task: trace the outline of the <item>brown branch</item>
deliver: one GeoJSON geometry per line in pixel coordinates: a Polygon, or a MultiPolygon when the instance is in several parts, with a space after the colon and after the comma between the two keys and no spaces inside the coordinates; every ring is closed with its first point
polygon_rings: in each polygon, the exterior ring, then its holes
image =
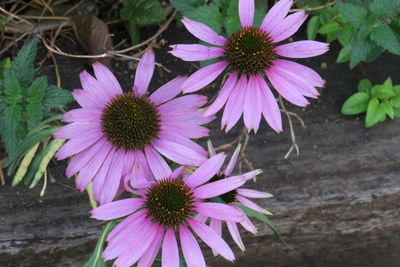
{"type": "Polygon", "coordinates": [[[299,148],[296,142],[296,139],[293,127],[291,116],[286,109],[281,96],[279,96],[279,101],[280,105],[288,120],[289,124],[290,132],[291,136],[292,144],[288,151],[284,157],[286,160],[294,149],[296,150],[297,157],[299,154],[299,148]]]}

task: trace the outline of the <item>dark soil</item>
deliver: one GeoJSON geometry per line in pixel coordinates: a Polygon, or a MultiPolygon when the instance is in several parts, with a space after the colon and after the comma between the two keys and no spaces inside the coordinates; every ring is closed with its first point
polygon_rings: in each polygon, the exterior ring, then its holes
{"type": "MultiPolygon", "coordinates": [[[[345,99],[355,92],[359,80],[365,77],[360,66],[350,72],[347,64],[334,64],[339,48],[334,44],[331,51],[320,57],[301,60],[300,62],[317,70],[327,82],[318,100],[312,101],[308,109],[301,109],[288,104],[288,109],[299,114],[307,125],[306,130],[294,119],[294,126],[301,155],[292,154],[286,161],[284,157],[291,144],[289,128],[285,119],[284,133],[276,134],[264,123],[255,137],[252,133],[246,155],[254,166],[264,170],[255,183],[249,182],[248,187],[266,191],[274,194],[274,198],[258,202],[275,214],[271,219],[286,240],[294,249],[288,250],[278,242],[269,228],[257,222],[260,231],[256,236],[243,232],[246,251],[242,254],[227,235],[230,244],[235,248],[237,259],[233,265],[219,257],[214,259],[209,249],[204,250],[210,266],[389,266],[400,266],[400,134],[400,120],[389,120],[370,129],[363,128],[363,117],[349,117],[341,115],[340,108],[345,99]]],[[[9,179],[6,186],[0,188],[0,249],[0,266],[80,266],[90,257],[101,228],[99,222],[89,218],[90,207],[86,193],[81,193],[75,189],[73,181],[68,181],[64,174],[66,162],[54,162],[51,171],[57,182],[49,184],[44,197],[39,197],[40,186],[30,191],[26,186],[11,188],[9,179]]],[[[156,59],[173,72],[167,73],[158,67],[151,86],[153,90],[163,83],[178,75],[188,75],[196,69],[194,64],[186,63],[166,53],[170,44],[196,42],[184,29],[172,25],[161,37],[166,40],[166,45],[156,51],[156,59]]],[[[378,61],[361,65],[372,83],[382,83],[389,75],[395,84],[399,84],[399,56],[383,55],[378,61]]],[[[62,86],[70,90],[80,87],[78,75],[84,68],[89,68],[85,60],[57,57],[62,77],[62,86]]],[[[133,83],[132,63],[118,61],[113,63],[113,70],[125,89],[129,90],[133,83]]],[[[219,130],[219,118],[211,124],[213,142],[217,146],[234,140],[241,130],[240,124],[226,135],[219,130]]],[[[66,41],[58,44],[64,52],[83,53],[80,47],[66,41]]],[[[54,82],[53,62],[47,61],[40,70],[54,82]]],[[[211,97],[215,93],[218,83],[212,87],[199,92],[211,97]]],[[[152,34],[151,29],[143,35],[152,34]]],[[[248,167],[242,163],[243,171],[248,167]]]]}

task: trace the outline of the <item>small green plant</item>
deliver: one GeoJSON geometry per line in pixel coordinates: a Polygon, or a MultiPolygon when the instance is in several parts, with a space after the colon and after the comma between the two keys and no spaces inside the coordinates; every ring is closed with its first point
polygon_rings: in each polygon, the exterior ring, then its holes
{"type": "Polygon", "coordinates": [[[364,79],[359,82],[358,89],[359,91],[346,100],[342,107],[342,113],[346,115],[354,115],[366,112],[365,123],[365,127],[370,127],[386,119],[386,115],[392,119],[400,117],[400,85],[393,86],[391,78],[389,78],[382,84],[373,86],[371,82],[367,79],[364,79]]]}
{"type": "Polygon", "coordinates": [[[7,157],[4,161],[4,166],[7,167],[7,174],[11,175],[16,172],[12,182],[13,186],[17,185],[24,178],[26,184],[33,180],[31,186],[36,185],[39,180],[43,175],[49,161],[62,144],[59,140],[55,140],[51,141],[51,135],[58,127],[49,123],[61,120],[61,116],[52,110],[67,103],[72,100],[71,94],[67,91],[53,85],[49,85],[46,76],[41,76],[34,79],[35,74],[34,63],[37,47],[37,40],[33,40],[22,48],[17,57],[12,61],[8,58],[0,62],[0,132],[1,140],[7,152],[7,157]]]}
{"type": "Polygon", "coordinates": [[[140,39],[139,29],[138,25],[147,25],[156,23],[161,21],[165,19],[165,13],[164,9],[161,4],[158,0],[154,0],[150,1],[146,0],[123,0],[123,7],[120,11],[120,18],[127,21],[127,29],[130,36],[132,44],[138,43],[140,39]]]}
{"type": "MultiPolygon", "coordinates": [[[[309,39],[315,39],[317,34],[321,34],[326,36],[328,43],[337,39],[343,47],[340,51],[337,59],[337,63],[350,61],[350,68],[353,68],[362,61],[367,62],[371,62],[380,56],[382,52],[387,51],[394,54],[400,55],[400,18],[398,15],[400,12],[400,0],[368,0],[362,1],[351,0],[343,2],[338,2],[331,6],[318,10],[309,13],[313,15],[310,19],[307,26],[307,34],[309,39]]],[[[320,1],[320,5],[324,4],[328,1],[320,1]]]]}

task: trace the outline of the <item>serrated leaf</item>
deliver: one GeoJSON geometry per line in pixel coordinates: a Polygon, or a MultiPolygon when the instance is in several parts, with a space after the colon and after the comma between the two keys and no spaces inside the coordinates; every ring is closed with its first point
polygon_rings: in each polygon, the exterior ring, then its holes
{"type": "Polygon", "coordinates": [[[45,110],[48,110],[64,105],[73,100],[71,93],[68,91],[57,87],[53,85],[50,85],[47,89],[43,101],[43,103],[45,110]]]}
{"type": "Polygon", "coordinates": [[[5,119],[4,124],[5,122],[5,127],[10,130],[14,130],[17,129],[19,123],[22,118],[22,107],[19,105],[14,105],[7,107],[4,111],[4,115],[5,119]]]}
{"type": "Polygon", "coordinates": [[[378,45],[392,53],[396,54],[400,54],[400,43],[398,39],[393,31],[387,24],[383,23],[377,27],[372,30],[370,35],[370,39],[376,43],[378,45]]]}
{"type": "Polygon", "coordinates": [[[204,1],[202,0],[170,0],[171,5],[179,11],[186,16],[185,14],[190,11],[204,4],[204,1]]]}
{"type": "Polygon", "coordinates": [[[400,85],[397,85],[393,87],[393,89],[396,94],[396,95],[400,96],[400,85]]]}
{"type": "Polygon", "coordinates": [[[353,42],[351,49],[351,55],[350,64],[350,68],[352,69],[359,63],[363,60],[365,60],[366,57],[373,48],[373,45],[368,41],[367,40],[363,41],[353,42]]]}
{"type": "Polygon", "coordinates": [[[367,14],[367,10],[359,5],[355,5],[351,3],[343,2],[337,2],[339,3],[335,3],[334,7],[338,10],[345,20],[349,22],[352,26],[356,28],[360,28],[365,22],[367,14]]]}
{"type": "Polygon", "coordinates": [[[29,122],[31,123],[33,127],[37,126],[42,121],[43,117],[43,109],[42,105],[38,104],[28,104],[25,108],[27,112],[29,122]]]}
{"type": "Polygon", "coordinates": [[[336,10],[328,7],[329,8],[326,8],[322,9],[319,16],[321,24],[325,25],[326,24],[330,23],[336,16],[336,10]]]}
{"type": "Polygon", "coordinates": [[[396,118],[400,118],[400,108],[396,108],[398,109],[394,109],[394,117],[396,118]]]}
{"type": "Polygon", "coordinates": [[[18,79],[20,82],[22,86],[26,86],[30,83],[35,72],[34,67],[34,61],[36,56],[37,46],[37,41],[34,39],[25,45],[19,52],[17,56],[12,62],[12,69],[16,72],[18,79]]]}
{"type": "Polygon", "coordinates": [[[310,40],[315,40],[320,23],[319,18],[318,16],[314,16],[308,21],[307,26],[307,38],[310,40]]]}
{"type": "Polygon", "coordinates": [[[48,87],[47,78],[46,76],[41,76],[37,78],[36,78],[28,89],[27,92],[28,92],[29,100],[30,103],[40,103],[42,100],[45,94],[47,87],[48,87]]]}
{"type": "Polygon", "coordinates": [[[20,95],[16,96],[10,96],[4,97],[4,102],[11,105],[21,103],[22,99],[22,96],[20,95]]]}
{"type": "Polygon", "coordinates": [[[323,26],[320,29],[319,27],[318,33],[323,34],[328,34],[335,33],[341,30],[340,24],[334,21],[329,23],[328,23],[323,26]]]}
{"type": "Polygon", "coordinates": [[[131,21],[135,24],[151,24],[162,21],[165,17],[164,9],[159,1],[137,0],[123,0],[123,7],[120,11],[120,15],[121,19],[131,21]]]}
{"type": "Polygon", "coordinates": [[[352,49],[351,45],[346,45],[348,46],[343,47],[340,51],[337,58],[336,63],[342,63],[350,60],[351,58],[351,53],[352,49]]]}
{"type": "Polygon", "coordinates": [[[10,96],[17,96],[21,94],[22,93],[22,89],[20,84],[16,73],[14,70],[9,69],[4,71],[4,82],[3,87],[4,85],[4,94],[10,96]]]}
{"type": "Polygon", "coordinates": [[[368,105],[367,112],[365,120],[365,125],[366,127],[370,127],[381,121],[386,117],[386,113],[385,112],[380,104],[379,100],[377,98],[373,98],[369,101],[368,105]]]}
{"type": "Polygon", "coordinates": [[[365,92],[358,92],[353,95],[347,99],[344,103],[342,107],[341,112],[346,115],[354,115],[362,113],[366,111],[368,106],[370,96],[365,92]]]}
{"type": "Polygon", "coordinates": [[[341,45],[344,47],[347,45],[351,44],[354,34],[355,30],[350,24],[346,24],[342,29],[339,34],[338,39],[341,45]]]}
{"type": "Polygon", "coordinates": [[[363,79],[359,82],[358,87],[358,91],[361,92],[369,92],[369,91],[373,86],[370,80],[368,79],[363,79]]]}
{"type": "Polygon", "coordinates": [[[83,266],[84,267],[105,267],[107,266],[102,257],[102,255],[106,238],[110,231],[115,227],[116,223],[115,221],[110,221],[105,225],[101,234],[98,240],[95,248],[93,253],[89,259],[83,266]]]}
{"type": "Polygon", "coordinates": [[[397,96],[392,99],[391,100],[391,105],[395,108],[400,108],[400,96],[397,96]]]}
{"type": "Polygon", "coordinates": [[[369,2],[369,10],[374,14],[381,18],[387,18],[400,12],[400,1],[396,0],[372,0],[370,1],[369,2]]]}
{"type": "Polygon", "coordinates": [[[328,43],[332,42],[338,38],[338,32],[332,32],[334,33],[329,33],[326,35],[327,41],[328,43]]]}
{"type": "Polygon", "coordinates": [[[366,57],[365,61],[367,62],[371,62],[378,58],[384,50],[384,49],[373,43],[373,47],[366,57]]]}
{"type": "Polygon", "coordinates": [[[222,32],[222,28],[224,20],[224,17],[218,5],[214,3],[209,3],[211,4],[201,6],[186,13],[186,16],[190,19],[203,23],[210,27],[215,31],[220,34],[222,32]]]}
{"type": "Polygon", "coordinates": [[[372,86],[371,93],[372,95],[377,97],[381,99],[386,99],[392,97],[396,95],[393,89],[392,82],[390,78],[388,78],[385,82],[385,83],[381,85],[377,85],[373,87],[372,86]]]}
{"type": "Polygon", "coordinates": [[[394,119],[394,110],[391,104],[388,101],[384,101],[380,104],[384,112],[392,119],[394,119]]]}

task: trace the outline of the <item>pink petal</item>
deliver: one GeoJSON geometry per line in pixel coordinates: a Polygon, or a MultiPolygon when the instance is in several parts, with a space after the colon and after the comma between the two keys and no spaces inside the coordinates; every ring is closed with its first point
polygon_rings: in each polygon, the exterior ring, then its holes
{"type": "MultiPolygon", "coordinates": [[[[210,223],[210,227],[218,236],[222,236],[222,221],[219,221],[221,220],[211,218],[210,223]]],[[[214,250],[213,251],[213,255],[216,256],[219,254],[214,250]]]]}
{"type": "Polygon", "coordinates": [[[280,0],[269,10],[262,23],[260,27],[262,29],[268,33],[269,33],[278,25],[279,25],[286,16],[293,2],[293,0],[280,0]]]}
{"type": "Polygon", "coordinates": [[[277,132],[282,132],[282,122],[281,113],[279,107],[275,98],[270,89],[267,85],[264,79],[265,78],[259,77],[258,81],[258,85],[259,85],[257,89],[259,93],[256,95],[259,95],[261,100],[261,104],[263,116],[271,127],[272,128],[277,132]]]}
{"type": "Polygon", "coordinates": [[[125,154],[124,150],[117,150],[113,158],[111,165],[104,183],[104,188],[101,193],[99,200],[100,203],[107,203],[112,201],[116,195],[118,191],[120,183],[121,183],[123,166],[124,162],[125,154]]]}
{"type": "Polygon", "coordinates": [[[181,21],[189,32],[191,33],[199,39],[205,42],[216,45],[220,46],[224,46],[225,45],[227,41],[224,37],[220,36],[213,30],[209,27],[203,24],[189,19],[185,17],[181,20],[181,21]]]}
{"type": "Polygon", "coordinates": [[[244,98],[243,117],[244,123],[249,133],[253,128],[256,134],[259,127],[261,117],[261,100],[257,93],[259,90],[255,88],[258,87],[258,78],[262,76],[256,75],[258,76],[250,76],[249,81],[247,85],[245,99],[244,98]]]}
{"type": "Polygon", "coordinates": [[[230,261],[232,261],[235,259],[234,255],[232,251],[226,242],[219,236],[209,227],[208,226],[197,221],[192,219],[188,219],[189,224],[197,235],[209,246],[213,249],[219,254],[226,259],[230,261]]]}
{"type": "Polygon", "coordinates": [[[154,104],[158,105],[166,102],[170,100],[176,96],[181,92],[181,86],[186,79],[186,77],[177,77],[170,81],[165,84],[159,88],[153,93],[149,96],[149,98],[154,104]]]}
{"type": "Polygon", "coordinates": [[[94,121],[96,122],[77,122],[71,123],[60,128],[53,133],[53,137],[60,139],[69,139],[78,138],[83,139],[82,132],[91,136],[96,135],[102,136],[103,134],[100,124],[98,121],[94,121]]]}
{"type": "Polygon", "coordinates": [[[102,138],[102,135],[97,132],[95,132],[88,135],[84,136],[86,137],[79,138],[75,138],[70,140],[62,146],[60,150],[59,149],[55,156],[58,160],[61,160],[67,158],[84,150],[89,147],[95,143],[101,138],[102,138]]]}
{"type": "Polygon", "coordinates": [[[96,99],[97,99],[97,103],[101,105],[105,105],[111,98],[107,91],[107,89],[103,87],[103,85],[92,76],[88,73],[84,71],[79,74],[80,79],[83,89],[93,96],[95,100],[96,99]]]}
{"type": "Polygon", "coordinates": [[[91,211],[91,217],[100,220],[113,220],[118,218],[123,217],[133,212],[143,206],[144,200],[140,198],[128,198],[130,199],[125,199],[112,202],[102,205],[96,208],[91,211]]]}
{"type": "Polygon", "coordinates": [[[150,146],[146,146],[144,150],[145,150],[145,154],[150,167],[154,175],[154,176],[157,180],[160,179],[168,177],[171,175],[171,170],[167,163],[165,161],[160,155],[157,151],[156,151],[150,146]]]}
{"type": "Polygon", "coordinates": [[[245,177],[243,178],[247,181],[254,178],[257,175],[263,172],[262,171],[261,169],[257,169],[243,174],[240,176],[245,177]]]}
{"type": "Polygon", "coordinates": [[[243,218],[243,219],[240,223],[246,230],[254,234],[258,233],[257,232],[257,229],[247,216],[237,205],[233,204],[231,206],[236,209],[237,212],[242,214],[243,218]]]}
{"type": "Polygon", "coordinates": [[[215,155],[216,153],[216,152],[210,140],[207,141],[208,152],[210,157],[215,155]]]}
{"type": "Polygon", "coordinates": [[[155,64],[155,56],[153,52],[151,51],[147,51],[142,57],[138,64],[135,76],[134,85],[134,92],[140,95],[144,95],[146,92],[148,88],[150,82],[153,75],[155,64]]]}
{"type": "Polygon", "coordinates": [[[220,171],[226,157],[227,156],[223,153],[219,153],[214,156],[210,157],[208,160],[201,164],[199,168],[195,171],[188,177],[185,180],[185,184],[192,188],[198,187],[199,186],[205,183],[220,171]]]}
{"type": "Polygon", "coordinates": [[[247,78],[243,75],[242,75],[229,98],[225,107],[221,122],[221,129],[225,128],[225,132],[227,132],[235,125],[242,115],[245,95],[247,86],[247,78]]]}
{"type": "MultiPolygon", "coordinates": [[[[173,142],[184,146],[188,149],[189,149],[193,150],[195,154],[199,154],[205,156],[206,158],[207,154],[207,153],[202,146],[191,140],[186,137],[178,132],[162,131],[159,135],[159,139],[162,140],[173,142]]],[[[184,129],[179,130],[184,132],[184,129]]],[[[197,127],[199,126],[195,127],[193,128],[199,128],[197,127]]],[[[193,127],[193,125],[190,126],[193,127]]],[[[174,148],[169,148],[172,149],[174,148]]]]}
{"type": "Polygon", "coordinates": [[[254,9],[254,0],[239,0],[238,8],[240,20],[242,27],[250,27],[253,25],[254,9]]]}
{"type": "Polygon", "coordinates": [[[81,89],[77,89],[73,90],[72,94],[74,98],[78,103],[78,104],[84,108],[101,108],[104,106],[99,104],[97,99],[88,92],[85,91],[81,89]]]}
{"type": "Polygon", "coordinates": [[[124,164],[123,168],[122,173],[124,176],[127,174],[132,172],[133,165],[135,161],[134,152],[132,151],[126,151],[124,160],[124,164]]]}
{"type": "Polygon", "coordinates": [[[303,40],[305,41],[298,41],[281,45],[275,48],[275,51],[278,55],[286,57],[295,58],[305,58],[317,56],[323,54],[329,50],[329,44],[315,41],[307,40],[303,40]]]}
{"type": "Polygon", "coordinates": [[[167,124],[163,122],[163,126],[160,128],[163,130],[163,134],[172,134],[176,135],[178,132],[180,136],[191,139],[194,138],[196,139],[209,136],[209,134],[210,130],[204,127],[188,122],[172,122],[167,124]]]}
{"type": "MultiPolygon", "coordinates": [[[[129,230],[127,229],[133,225],[131,224],[139,223],[145,219],[146,215],[146,210],[140,210],[138,211],[133,213],[119,223],[112,230],[108,235],[106,240],[109,242],[113,239],[119,235],[124,237],[125,232],[123,231],[129,230]]],[[[110,203],[106,204],[104,205],[109,205],[110,203]]]]}
{"type": "Polygon", "coordinates": [[[101,83],[102,83],[109,93],[110,97],[123,93],[122,89],[118,81],[114,75],[107,67],[103,65],[99,62],[97,62],[93,64],[93,69],[97,80],[101,83]]]}
{"type": "Polygon", "coordinates": [[[285,77],[282,77],[272,66],[272,68],[266,71],[266,75],[280,95],[290,102],[296,105],[301,106],[305,106],[309,104],[309,103],[299,91],[295,88],[294,88],[287,82],[285,77]]]}
{"type": "Polygon", "coordinates": [[[231,177],[230,177],[213,182],[205,184],[199,187],[194,190],[194,196],[197,198],[204,199],[211,198],[222,195],[235,189],[243,185],[246,181],[242,176],[233,176],[231,177]]]}
{"type": "Polygon", "coordinates": [[[200,214],[208,217],[226,221],[230,221],[239,222],[243,220],[243,217],[241,213],[239,213],[233,208],[229,205],[220,203],[206,202],[195,203],[196,209],[196,211],[200,214]]]}
{"type": "Polygon", "coordinates": [[[245,197],[254,198],[269,198],[274,196],[272,194],[259,191],[250,189],[246,189],[240,188],[236,190],[238,194],[245,197]]]}
{"type": "Polygon", "coordinates": [[[325,82],[320,76],[319,74],[310,68],[292,61],[283,60],[279,59],[277,59],[273,61],[275,65],[285,69],[293,73],[301,73],[301,76],[306,80],[316,87],[323,87],[325,82]]]}
{"type": "Polygon", "coordinates": [[[207,66],[202,68],[194,73],[190,76],[188,78],[184,83],[182,86],[182,90],[184,93],[188,93],[197,91],[208,85],[216,79],[225,69],[228,65],[228,63],[224,61],[222,61],[207,66]]]}
{"type": "Polygon", "coordinates": [[[158,109],[161,113],[173,112],[185,110],[195,110],[207,103],[207,97],[205,96],[193,94],[191,95],[187,95],[176,98],[170,101],[159,106],[158,109]]]}
{"type": "Polygon", "coordinates": [[[176,239],[173,228],[168,228],[165,234],[163,243],[162,248],[162,266],[165,267],[179,267],[179,256],[178,247],[176,239]]]}
{"type": "Polygon", "coordinates": [[[212,115],[216,113],[224,106],[228,99],[231,95],[235,87],[237,78],[237,72],[233,72],[233,73],[229,75],[229,76],[214,102],[209,106],[203,114],[204,116],[208,116],[212,115]]]}
{"type": "Polygon", "coordinates": [[[105,204],[100,202],[103,190],[107,190],[107,188],[103,185],[105,185],[105,181],[107,178],[108,173],[110,168],[111,168],[114,157],[116,150],[117,149],[113,147],[110,151],[99,170],[93,179],[93,197],[94,199],[102,204],[105,204]]]}
{"type": "Polygon", "coordinates": [[[146,181],[150,181],[154,180],[154,176],[148,164],[147,159],[142,151],[138,150],[135,150],[134,153],[135,162],[131,172],[134,174],[139,174],[140,176],[140,180],[146,181]]]}
{"type": "Polygon", "coordinates": [[[96,121],[100,120],[102,113],[103,112],[99,109],[95,108],[77,108],[79,109],[74,109],[69,111],[63,115],[62,121],[65,122],[83,122],[96,121]]]}
{"type": "Polygon", "coordinates": [[[181,166],[172,171],[171,175],[170,176],[171,178],[176,179],[180,174],[181,176],[182,171],[184,170],[185,166],[181,166]]]}
{"type": "Polygon", "coordinates": [[[304,11],[300,11],[295,13],[288,16],[284,19],[270,32],[270,36],[271,36],[274,43],[277,43],[281,41],[286,39],[294,34],[300,27],[304,22],[308,16],[304,11]]]}
{"type": "Polygon", "coordinates": [[[153,266],[153,263],[156,257],[161,246],[161,245],[163,238],[162,232],[159,232],[162,234],[158,234],[154,240],[152,245],[151,245],[140,259],[137,265],[137,267],[149,267],[153,266]]]}
{"type": "Polygon", "coordinates": [[[201,250],[199,245],[191,232],[185,226],[181,224],[179,227],[180,235],[180,239],[182,251],[186,262],[187,263],[188,267],[206,267],[205,261],[201,250]]]}
{"type": "Polygon", "coordinates": [[[223,56],[225,51],[223,48],[215,47],[211,47],[203,45],[195,44],[180,44],[176,45],[172,45],[170,46],[173,50],[169,51],[171,54],[185,61],[201,61],[215,58],[223,56]]]}
{"type": "Polygon", "coordinates": [[[228,229],[232,237],[235,242],[239,247],[243,252],[245,249],[244,245],[241,238],[238,228],[236,223],[232,222],[226,222],[228,227],[228,229]]]}
{"type": "Polygon", "coordinates": [[[256,211],[263,213],[267,215],[272,215],[272,213],[260,207],[260,206],[244,197],[238,195],[237,197],[236,195],[236,200],[241,203],[245,206],[256,211]]]}
{"type": "Polygon", "coordinates": [[[224,172],[225,175],[228,176],[231,174],[235,166],[241,149],[241,145],[239,144],[235,150],[224,172]]]}

